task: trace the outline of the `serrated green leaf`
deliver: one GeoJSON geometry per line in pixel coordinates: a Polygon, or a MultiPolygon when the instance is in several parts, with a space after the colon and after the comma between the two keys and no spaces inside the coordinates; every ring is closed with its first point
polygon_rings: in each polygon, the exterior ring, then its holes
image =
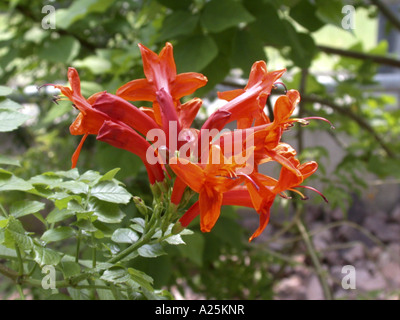
{"type": "Polygon", "coordinates": [[[75,231],[73,228],[65,226],[61,226],[54,229],[47,230],[42,236],[41,239],[47,243],[59,241],[75,236],[75,231]]]}
{"type": "Polygon", "coordinates": [[[120,228],[115,230],[111,238],[111,240],[117,243],[127,243],[132,244],[136,242],[139,238],[139,237],[136,232],[128,228],[120,228]]]}
{"type": "Polygon", "coordinates": [[[62,189],[65,189],[75,194],[87,194],[89,190],[89,186],[86,184],[82,182],[76,181],[63,181],[56,185],[55,186],[62,189]]]}
{"type": "Polygon", "coordinates": [[[143,272],[133,268],[128,268],[128,273],[129,273],[132,280],[137,283],[143,288],[145,288],[150,291],[154,291],[153,286],[152,288],[153,280],[150,276],[149,276],[143,272]]]}
{"type": "Polygon", "coordinates": [[[248,23],[254,20],[254,18],[239,2],[230,0],[211,0],[204,5],[203,11],[201,15],[201,22],[204,28],[211,32],[220,32],[231,27],[236,26],[241,23],[248,23]]]}
{"type": "Polygon", "coordinates": [[[30,250],[33,246],[33,241],[31,237],[27,235],[20,221],[12,218],[10,218],[6,227],[4,231],[4,237],[5,239],[3,243],[4,244],[9,247],[13,247],[15,244],[23,250],[30,250]]]}
{"type": "Polygon", "coordinates": [[[44,203],[38,201],[34,201],[23,200],[15,202],[10,206],[10,214],[16,218],[17,218],[31,214],[35,213],[43,209],[44,209],[45,205],[44,203]]]}
{"type": "Polygon", "coordinates": [[[89,211],[93,211],[95,216],[97,217],[99,221],[106,223],[120,223],[125,216],[125,215],[119,207],[118,204],[112,203],[107,202],[96,199],[91,199],[89,202],[88,209],[89,211]]]}
{"type": "Polygon", "coordinates": [[[42,247],[35,245],[33,249],[34,255],[34,259],[40,266],[49,265],[56,265],[60,262],[61,258],[60,254],[57,252],[51,249],[42,247]]]}
{"type": "Polygon", "coordinates": [[[118,267],[106,270],[100,278],[102,280],[113,283],[117,284],[118,283],[124,283],[128,281],[131,277],[130,274],[123,268],[118,267]]]}
{"type": "Polygon", "coordinates": [[[91,190],[91,196],[95,197],[100,200],[108,202],[123,204],[127,204],[130,200],[132,196],[128,191],[114,182],[110,181],[102,181],[94,186],[91,190]]]}
{"type": "Polygon", "coordinates": [[[161,245],[157,243],[155,244],[149,245],[149,244],[141,246],[143,247],[138,248],[138,252],[140,256],[148,258],[154,258],[158,256],[166,254],[161,245]]]}
{"type": "Polygon", "coordinates": [[[47,172],[46,174],[40,175],[35,176],[31,178],[28,182],[34,185],[44,185],[52,189],[62,182],[62,179],[54,175],[49,175],[47,172]]]}

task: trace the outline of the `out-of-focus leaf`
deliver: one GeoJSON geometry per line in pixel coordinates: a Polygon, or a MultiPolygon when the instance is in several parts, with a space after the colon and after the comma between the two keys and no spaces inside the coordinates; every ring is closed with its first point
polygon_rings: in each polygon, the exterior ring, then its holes
{"type": "Polygon", "coordinates": [[[67,29],[70,25],[79,20],[84,18],[88,13],[93,12],[103,12],[115,1],[111,0],[82,0],[73,2],[70,7],[65,9],[57,9],[56,14],[57,27],[63,29],[67,29]]]}
{"type": "Polygon", "coordinates": [[[64,63],[68,63],[72,61],[79,54],[80,48],[80,44],[78,40],[71,36],[62,36],[57,39],[50,39],[44,42],[43,45],[39,51],[39,57],[42,59],[57,63],[58,62],[64,63]]]}
{"type": "Polygon", "coordinates": [[[205,4],[201,16],[201,22],[204,28],[211,32],[219,32],[242,23],[248,23],[254,20],[254,17],[242,6],[240,2],[229,0],[211,0],[205,4]]]}
{"type": "Polygon", "coordinates": [[[203,69],[217,56],[218,52],[218,48],[214,40],[209,36],[198,35],[179,42],[174,48],[174,54],[176,62],[178,72],[199,72],[203,69]]]}
{"type": "Polygon", "coordinates": [[[6,96],[12,93],[13,89],[10,88],[5,86],[0,85],[0,96],[6,96]]]}
{"type": "Polygon", "coordinates": [[[165,40],[169,41],[179,36],[186,35],[190,34],[196,26],[199,19],[199,15],[194,15],[187,11],[174,11],[173,13],[165,17],[161,30],[161,32],[158,40],[161,41],[165,41],[165,40]]]}
{"type": "Polygon", "coordinates": [[[31,116],[22,113],[7,109],[0,109],[0,132],[7,132],[15,130],[27,120],[31,118],[31,116]]]}
{"type": "Polygon", "coordinates": [[[233,40],[232,46],[231,57],[232,65],[235,67],[240,67],[245,73],[250,72],[251,67],[255,61],[262,60],[266,60],[266,55],[263,46],[262,41],[257,37],[253,34],[246,30],[238,30],[233,40]]]}
{"type": "Polygon", "coordinates": [[[307,0],[301,0],[295,5],[290,9],[290,16],[303,26],[312,32],[316,31],[324,26],[324,22],[320,20],[316,14],[317,9],[318,9],[316,5],[307,0]]]}

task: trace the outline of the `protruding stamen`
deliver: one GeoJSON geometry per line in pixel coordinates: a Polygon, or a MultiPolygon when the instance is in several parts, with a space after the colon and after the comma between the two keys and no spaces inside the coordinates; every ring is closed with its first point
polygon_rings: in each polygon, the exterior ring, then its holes
{"type": "Polygon", "coordinates": [[[326,203],[329,203],[328,199],[319,191],[316,189],[310,186],[298,186],[295,188],[299,187],[308,189],[313,191],[317,193],[323,198],[326,203]]]}
{"type": "Polygon", "coordinates": [[[324,121],[330,124],[331,125],[331,129],[335,129],[334,125],[328,120],[326,118],[313,116],[314,117],[310,117],[302,118],[304,120],[312,120],[310,119],[320,120],[324,121]]]}

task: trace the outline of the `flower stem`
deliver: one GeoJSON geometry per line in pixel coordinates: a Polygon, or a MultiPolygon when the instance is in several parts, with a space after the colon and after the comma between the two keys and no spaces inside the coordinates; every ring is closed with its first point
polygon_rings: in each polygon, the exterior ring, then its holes
{"type": "Polygon", "coordinates": [[[296,222],[297,227],[302,237],[315,268],[323,290],[324,296],[326,300],[332,300],[332,295],[328,284],[325,277],[325,271],[323,270],[319,260],[315,249],[311,241],[310,242],[310,237],[303,223],[300,219],[297,219],[296,222]]]}

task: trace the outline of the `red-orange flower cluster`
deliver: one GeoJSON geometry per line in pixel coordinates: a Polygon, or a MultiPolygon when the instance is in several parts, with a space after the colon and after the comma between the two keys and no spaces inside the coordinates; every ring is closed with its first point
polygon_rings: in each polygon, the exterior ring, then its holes
{"type": "Polygon", "coordinates": [[[289,145],[281,141],[282,134],[295,122],[306,123],[305,119],[290,118],[300,99],[298,91],[290,90],[277,99],[274,108],[274,120],[270,121],[264,110],[265,103],[276,81],[281,77],[285,70],[268,72],[265,61],[256,61],[251,70],[248,82],[244,89],[235,90],[219,93],[219,98],[227,100],[226,104],[211,115],[199,130],[190,127],[202,104],[202,99],[194,98],[182,104],[180,99],[191,94],[207,83],[207,78],[201,74],[192,72],[177,74],[172,45],[168,42],[159,55],[139,44],[142,56],[145,78],[131,81],[119,88],[115,95],[105,92],[99,92],[86,99],[81,95],[79,75],[73,67],[68,70],[68,77],[71,87],[56,86],[81,112],[70,127],[71,135],[84,135],[72,158],[72,167],[76,166],[83,143],[89,134],[97,135],[97,139],[138,155],[146,166],[150,183],[155,186],[167,179],[175,180],[169,202],[177,207],[181,204],[185,190],[189,188],[199,195],[199,199],[183,214],[178,223],[185,228],[196,216],[200,215],[201,231],[209,232],[218,220],[222,205],[236,205],[254,208],[259,216],[260,225],[249,240],[259,236],[268,223],[272,204],[277,196],[287,197],[285,192],[301,186],[304,180],[314,173],[319,165],[313,161],[300,163],[296,156],[296,151],[289,145]],[[277,179],[259,172],[259,165],[273,160],[281,165],[280,174],[277,179]],[[144,101],[152,101],[153,108],[138,108],[128,101],[144,101]],[[236,131],[218,135],[227,124],[235,120],[237,125],[236,131]],[[161,131],[164,136],[154,140],[154,130],[161,131]],[[179,148],[186,144],[195,148],[179,148]]]}

